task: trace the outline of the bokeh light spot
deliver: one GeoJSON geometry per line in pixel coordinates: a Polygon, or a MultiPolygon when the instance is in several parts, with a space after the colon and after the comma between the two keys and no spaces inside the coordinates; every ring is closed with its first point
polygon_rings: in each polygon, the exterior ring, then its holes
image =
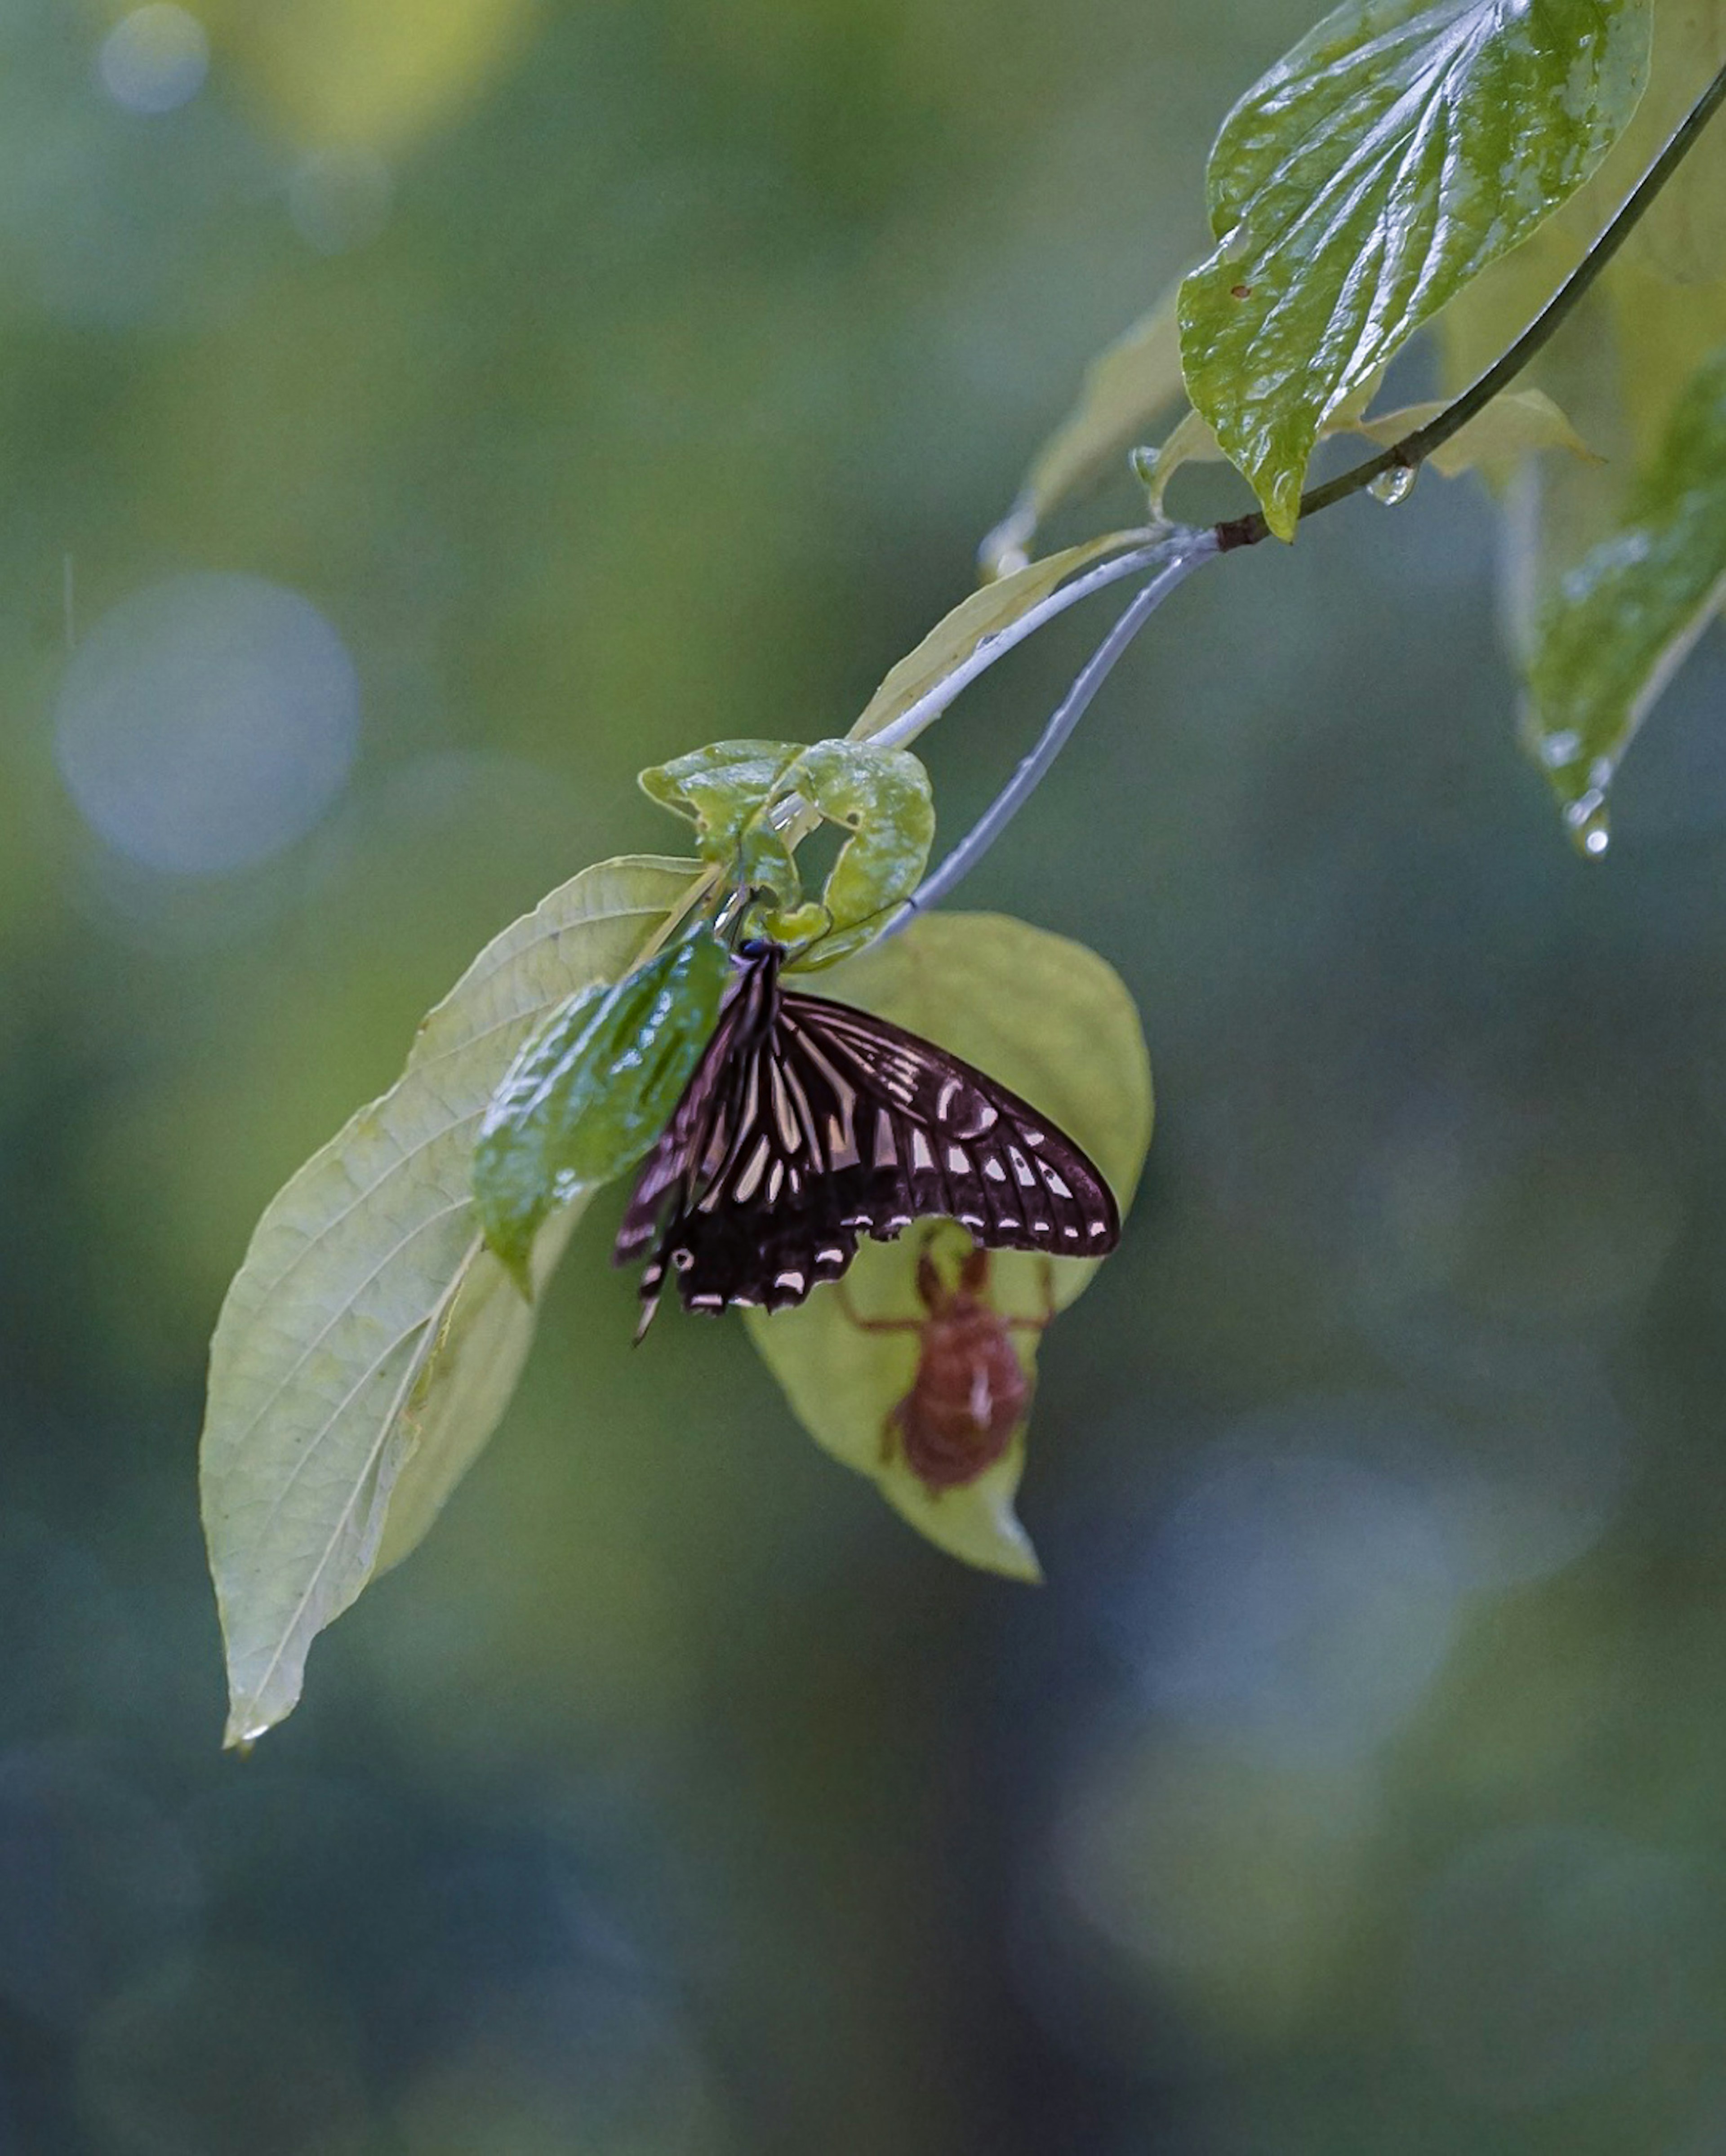
{"type": "Polygon", "coordinates": [[[207,78],[209,44],[201,23],[188,10],[164,0],[154,0],[124,16],[102,42],[97,59],[97,74],[108,95],[122,108],[142,115],[160,116],[178,109],[195,96],[207,78]]]}
{"type": "Polygon", "coordinates": [[[267,858],[311,828],[338,794],[349,773],[358,729],[357,676],[340,638],[320,613],[299,595],[250,576],[203,574],[179,578],[141,592],[108,613],[78,651],[66,673],[55,720],[59,768],[75,803],[93,829],[127,858],[162,873],[193,875],[235,871],[267,858]]]}
{"type": "Polygon", "coordinates": [[[1348,1757],[1390,1736],[1417,1707],[1445,1660],[1454,1633],[1459,1587],[1441,1526],[1426,1493],[1415,1483],[1344,1458],[1241,1456],[1223,1448],[1200,1461],[1188,1491],[1165,1518],[1152,1544],[1138,1650],[1143,1684],[1161,1712],[1306,1752],[1348,1757]]]}

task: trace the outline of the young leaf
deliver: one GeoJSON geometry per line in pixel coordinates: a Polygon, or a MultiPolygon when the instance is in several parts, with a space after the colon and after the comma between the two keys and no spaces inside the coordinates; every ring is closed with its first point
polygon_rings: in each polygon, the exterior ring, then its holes
{"type": "MultiPolygon", "coordinates": [[[[1143,531],[1112,533],[1066,549],[1030,563],[972,593],[946,614],[886,675],[847,737],[855,742],[881,734],[955,675],[983,647],[1009,629],[1074,574],[1107,555],[1118,553],[1143,543],[1148,535],[1143,531]]],[[[938,712],[932,709],[926,724],[938,712]]]]}
{"type": "Polygon", "coordinates": [[[786,774],[805,751],[802,743],[741,738],[713,743],[640,773],[638,783],[650,798],[695,823],[701,858],[722,866],[737,880],[771,893],[783,909],[795,908],[802,896],[801,883],[789,842],[764,817],[763,810],[789,790],[786,774]]]}
{"type": "Polygon", "coordinates": [[[934,834],[934,811],[927,774],[918,759],[905,749],[881,749],[868,742],[832,741],[814,744],[791,769],[794,787],[823,816],[849,831],[824,888],[819,911],[828,925],[802,963],[829,965],[871,936],[879,917],[912,892],[922,875],[934,834]]]}
{"type": "Polygon", "coordinates": [[[640,783],[652,798],[696,821],[703,857],[723,865],[729,875],[765,893],[747,926],[789,947],[811,946],[806,964],[828,965],[856,946],[880,914],[910,894],[921,875],[932,839],[934,816],[928,778],[920,762],[906,749],[849,738],[807,746],[755,740],[718,742],[641,774],[640,783]],[[804,902],[794,850],[819,819],[833,822],[848,831],[819,901],[804,902]],[[773,813],[792,802],[801,810],[794,823],[773,813]]]}
{"type": "Polygon", "coordinates": [[[1179,284],[1169,286],[1151,310],[1096,357],[1086,371],[1076,404],[1039,452],[1009,513],[984,542],[979,555],[985,576],[994,579],[1026,567],[1027,551],[1042,521],[1092,485],[1148,434],[1158,417],[1184,395],[1176,313],[1179,284]]]}
{"type": "Polygon", "coordinates": [[[1512,249],[1588,178],[1633,113],[1647,75],[1648,0],[1346,0],[1250,91],[1225,121],[1208,167],[1210,207],[1218,250],[1183,284],[1179,311],[1188,393],[1228,455],[1250,479],[1277,536],[1292,537],[1307,459],[1326,418],[1361,381],[1487,265],[1512,249]]]}
{"type": "MultiPolygon", "coordinates": [[[[1689,286],[1726,281],[1726,131],[1716,121],[1709,126],[1626,242],[1625,261],[1667,281],[1689,286]]],[[[1654,55],[1647,91],[1631,133],[1638,139],[1613,162],[1627,167],[1626,184],[1636,178],[1679,125],[1726,57],[1726,7],[1718,0],[1655,0],[1654,55]]]]}
{"type": "Polygon", "coordinates": [[[1567,825],[1590,852],[1605,844],[1605,798],[1618,763],[1643,717],[1726,593],[1726,346],[1701,367],[1679,401],[1662,450],[1636,484],[1625,522],[1561,580],[1558,600],[1540,617],[1528,669],[1524,732],[1559,795],[1567,825]]]}
{"type": "Polygon", "coordinates": [[[532,1298],[532,1260],[540,1229],[551,1214],[579,1194],[617,1177],[641,1158],[667,1122],[712,1031],[731,971],[727,948],[703,927],[670,946],[611,988],[589,987],[561,1005],[522,1046],[487,1107],[473,1155],[473,1194],[485,1238],[528,1301],[532,1298]]]}
{"type": "MultiPolygon", "coordinates": [[[[839,969],[822,990],[890,1018],[969,1060],[1039,1106],[1093,1157],[1126,1211],[1149,1142],[1153,1103],[1145,1045],[1133,1002],[1113,970],[1085,947],[1003,916],[932,914],[839,969]]],[[[977,1482],[933,1496],[882,1440],[886,1419],[915,1375],[916,1342],[910,1335],[866,1333],[851,1322],[835,1290],[823,1286],[798,1309],[747,1314],[751,1334],[799,1419],[823,1447],[870,1479],[917,1529],[963,1561],[1025,1579],[1037,1577],[1035,1556],[1012,1507],[1024,1460],[1022,1438],[977,1482]]],[[[916,1316],[915,1265],[925,1230],[916,1228],[894,1244],[865,1243],[843,1284],[855,1310],[867,1316],[916,1316]]],[[[1045,1261],[1032,1252],[995,1251],[990,1265],[993,1300],[1002,1311],[1030,1317],[1042,1312],[1045,1261]]],[[[1088,1281],[1096,1262],[1060,1259],[1049,1266],[1056,1306],[1068,1305],[1088,1281]]],[[[1014,1336],[1029,1369],[1036,1335],[1014,1336]]]]}
{"type": "MultiPolygon", "coordinates": [[[[1441,476],[1453,479],[1480,466],[1492,473],[1506,473],[1533,453],[1559,448],[1586,462],[1600,463],[1554,400],[1537,389],[1503,391],[1426,459],[1441,476]]],[[[1348,429],[1383,447],[1389,447],[1436,418],[1446,408],[1442,401],[1434,401],[1351,422],[1348,429]]]]}
{"type": "MultiPolygon", "coordinates": [[[[525,1348],[532,1316],[479,1240],[469,1186],[472,1147],[484,1110],[515,1050],[550,1009],[593,982],[616,978],[696,887],[697,864],[639,857],[606,863],[577,876],[491,942],[423,1024],[402,1077],[300,1170],[267,1208],[223,1305],[213,1342],[200,1467],[203,1520],[226,1644],[231,1701],[228,1742],[247,1743],[281,1719],[298,1700],[310,1642],[361,1593],[378,1563],[388,1523],[390,1556],[404,1554],[496,1421],[525,1348]],[[399,1499],[405,1524],[390,1522],[399,1499]]],[[[571,1220],[567,1214],[548,1225],[535,1270],[542,1277],[571,1220]]]]}

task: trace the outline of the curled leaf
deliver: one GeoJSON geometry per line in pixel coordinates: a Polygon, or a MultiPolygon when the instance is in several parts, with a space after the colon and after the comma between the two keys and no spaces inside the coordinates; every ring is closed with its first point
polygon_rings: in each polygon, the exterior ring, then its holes
{"type": "Polygon", "coordinates": [[[786,784],[786,774],[804,752],[803,744],[742,738],[713,743],[640,773],[638,783],[650,798],[695,823],[701,858],[723,867],[738,880],[771,893],[783,906],[795,906],[802,893],[789,846],[763,813],[795,788],[786,784]]]}
{"type": "Polygon", "coordinates": [[[908,750],[854,739],[824,741],[810,746],[753,740],[718,742],[640,775],[650,796],[696,821],[703,855],[758,895],[747,927],[794,948],[808,947],[807,964],[830,964],[863,941],[881,914],[914,890],[933,838],[933,807],[927,773],[908,750]],[[817,819],[830,821],[848,833],[819,900],[805,901],[794,850],[817,819]]]}
{"type": "Polygon", "coordinates": [[[912,893],[922,875],[934,834],[934,811],[927,774],[918,759],[904,749],[884,749],[867,742],[831,741],[814,745],[791,769],[797,789],[822,816],[849,832],[830,871],[819,902],[827,926],[804,963],[830,964],[868,939],[881,916],[912,893]]]}

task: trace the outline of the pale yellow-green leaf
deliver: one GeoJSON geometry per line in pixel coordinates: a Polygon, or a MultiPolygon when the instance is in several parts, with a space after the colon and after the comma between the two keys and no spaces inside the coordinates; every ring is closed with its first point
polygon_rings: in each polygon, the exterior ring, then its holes
{"type": "MultiPolygon", "coordinates": [[[[1626,242],[1625,262],[1672,282],[1689,286],[1726,280],[1726,128],[1716,118],[1703,133],[1626,242]]],[[[1619,169],[1635,173],[1652,162],[1726,58],[1726,0],[1655,0],[1655,49],[1649,87],[1631,130],[1619,169]]]]}
{"type": "MultiPolygon", "coordinates": [[[[1137,1012],[1125,986],[1102,958],[1080,944],[1000,915],[935,914],[834,971],[822,991],[879,1013],[948,1048],[1030,1101],[1088,1152],[1110,1182],[1125,1215],[1149,1143],[1153,1106],[1148,1062],[1137,1012]]],[[[915,1265],[926,1230],[920,1225],[892,1244],[865,1243],[840,1291],[823,1286],[799,1309],[748,1315],[750,1332],[803,1423],[827,1450],[871,1479],[918,1532],[965,1562],[1025,1579],[1037,1577],[1035,1555],[1013,1507],[1024,1460],[1023,1432],[1004,1458],[973,1484],[932,1496],[882,1440],[886,1418],[915,1376],[917,1343],[912,1335],[863,1332],[845,1313],[846,1297],[860,1316],[916,1316],[915,1265]]],[[[1072,1301],[1094,1272],[1096,1261],[1045,1260],[1032,1253],[994,1252],[990,1281],[997,1308],[1028,1317],[1042,1312],[1046,1278],[1059,1308],[1072,1301]]],[[[1014,1335],[1026,1370],[1034,1368],[1036,1334],[1014,1335]]],[[[964,1249],[968,1238],[949,1224],[937,1255],[964,1249]]],[[[1062,1353],[1085,1353],[1076,1338],[1062,1353]]]]}
{"type": "Polygon", "coordinates": [[[1189,409],[1161,444],[1144,461],[1151,513],[1161,516],[1164,513],[1164,501],[1169,485],[1178,471],[1188,463],[1220,461],[1225,456],[1209,424],[1195,411],[1189,409]]]}
{"type": "MultiPolygon", "coordinates": [[[[1537,389],[1503,392],[1425,460],[1442,476],[1456,477],[1478,466],[1503,469],[1538,451],[1560,448],[1588,462],[1600,463],[1553,400],[1537,389]]],[[[1383,447],[1389,447],[1435,419],[1446,407],[1443,400],[1434,400],[1351,423],[1350,430],[1383,447]]]]}
{"type": "MultiPolygon", "coordinates": [[[[1456,477],[1481,465],[1503,470],[1526,455],[1540,449],[1560,447],[1583,459],[1598,462],[1557,405],[1541,392],[1530,390],[1504,393],[1426,460],[1442,477],[1456,477]]],[[[1189,463],[1221,461],[1224,454],[1210,427],[1198,413],[1189,410],[1147,462],[1148,490],[1153,514],[1163,515],[1164,493],[1177,472],[1189,463]]],[[[1386,448],[1431,421],[1446,407],[1441,400],[1410,406],[1368,418],[1359,416],[1364,396],[1345,403],[1321,429],[1322,438],[1352,433],[1386,448]]]]}
{"type": "Polygon", "coordinates": [[[626,968],[694,886],[698,865],[645,857],[609,862],[581,874],[492,942],[422,1025],[402,1078],[302,1168],[266,1209],[224,1304],[214,1336],[201,1466],[204,1523],[227,1650],[230,1690],[229,1742],[248,1742],[286,1715],[298,1698],[311,1639],[353,1601],[377,1568],[394,1496],[403,1491],[403,1524],[388,1537],[392,1558],[412,1546],[496,1418],[528,1336],[498,1310],[501,1268],[480,1256],[468,1178],[474,1137],[490,1095],[527,1032],[568,994],[626,968]]]}
{"type": "Polygon", "coordinates": [[[946,614],[910,652],[888,672],[848,737],[860,741],[878,735],[959,668],[984,644],[1010,627],[1074,573],[1108,554],[1121,552],[1145,541],[1144,531],[1117,532],[1062,550],[1028,565],[972,593],[946,614]]]}
{"type": "MultiPolygon", "coordinates": [[[[1726,343],[1726,275],[1706,284],[1677,284],[1651,274],[1639,264],[1616,264],[1603,284],[1631,446],[1639,464],[1655,456],[1667,433],[1681,393],[1710,354],[1726,343]]],[[[1726,187],[1723,187],[1716,213],[1721,228],[1726,230],[1726,187]]],[[[1726,139],[1726,116],[1713,124],[1726,139]]]]}
{"type": "Polygon", "coordinates": [[[533,1302],[526,1300],[504,1265],[476,1240],[464,1259],[461,1279],[404,1410],[410,1450],[392,1492],[373,1570],[374,1578],[397,1563],[417,1546],[496,1427],[515,1390],[535,1333],[539,1295],[586,1210],[589,1194],[582,1194],[558,1209],[540,1230],[532,1251],[533,1302]]]}
{"type": "Polygon", "coordinates": [[[1014,506],[979,550],[986,573],[999,577],[1024,566],[1030,545],[1041,521],[1097,481],[1136,444],[1144,439],[1158,418],[1184,395],[1175,307],[1179,287],[1176,280],[1148,312],[1097,356],[1086,370],[1077,402],[1033,459],[1014,506]]]}

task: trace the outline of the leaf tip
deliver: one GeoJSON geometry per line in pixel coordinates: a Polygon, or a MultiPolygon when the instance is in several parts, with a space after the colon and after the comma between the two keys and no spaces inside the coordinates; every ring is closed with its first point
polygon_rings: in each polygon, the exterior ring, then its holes
{"type": "Polygon", "coordinates": [[[239,1759],[244,1760],[250,1757],[258,1741],[271,1729],[278,1717],[265,1714],[254,1699],[236,1697],[232,1702],[223,1739],[223,1749],[233,1752],[239,1759]]]}
{"type": "Polygon", "coordinates": [[[1272,536],[1286,543],[1293,542],[1301,512],[1302,474],[1285,470],[1274,475],[1266,485],[1261,477],[1260,498],[1267,529],[1272,536]]]}

